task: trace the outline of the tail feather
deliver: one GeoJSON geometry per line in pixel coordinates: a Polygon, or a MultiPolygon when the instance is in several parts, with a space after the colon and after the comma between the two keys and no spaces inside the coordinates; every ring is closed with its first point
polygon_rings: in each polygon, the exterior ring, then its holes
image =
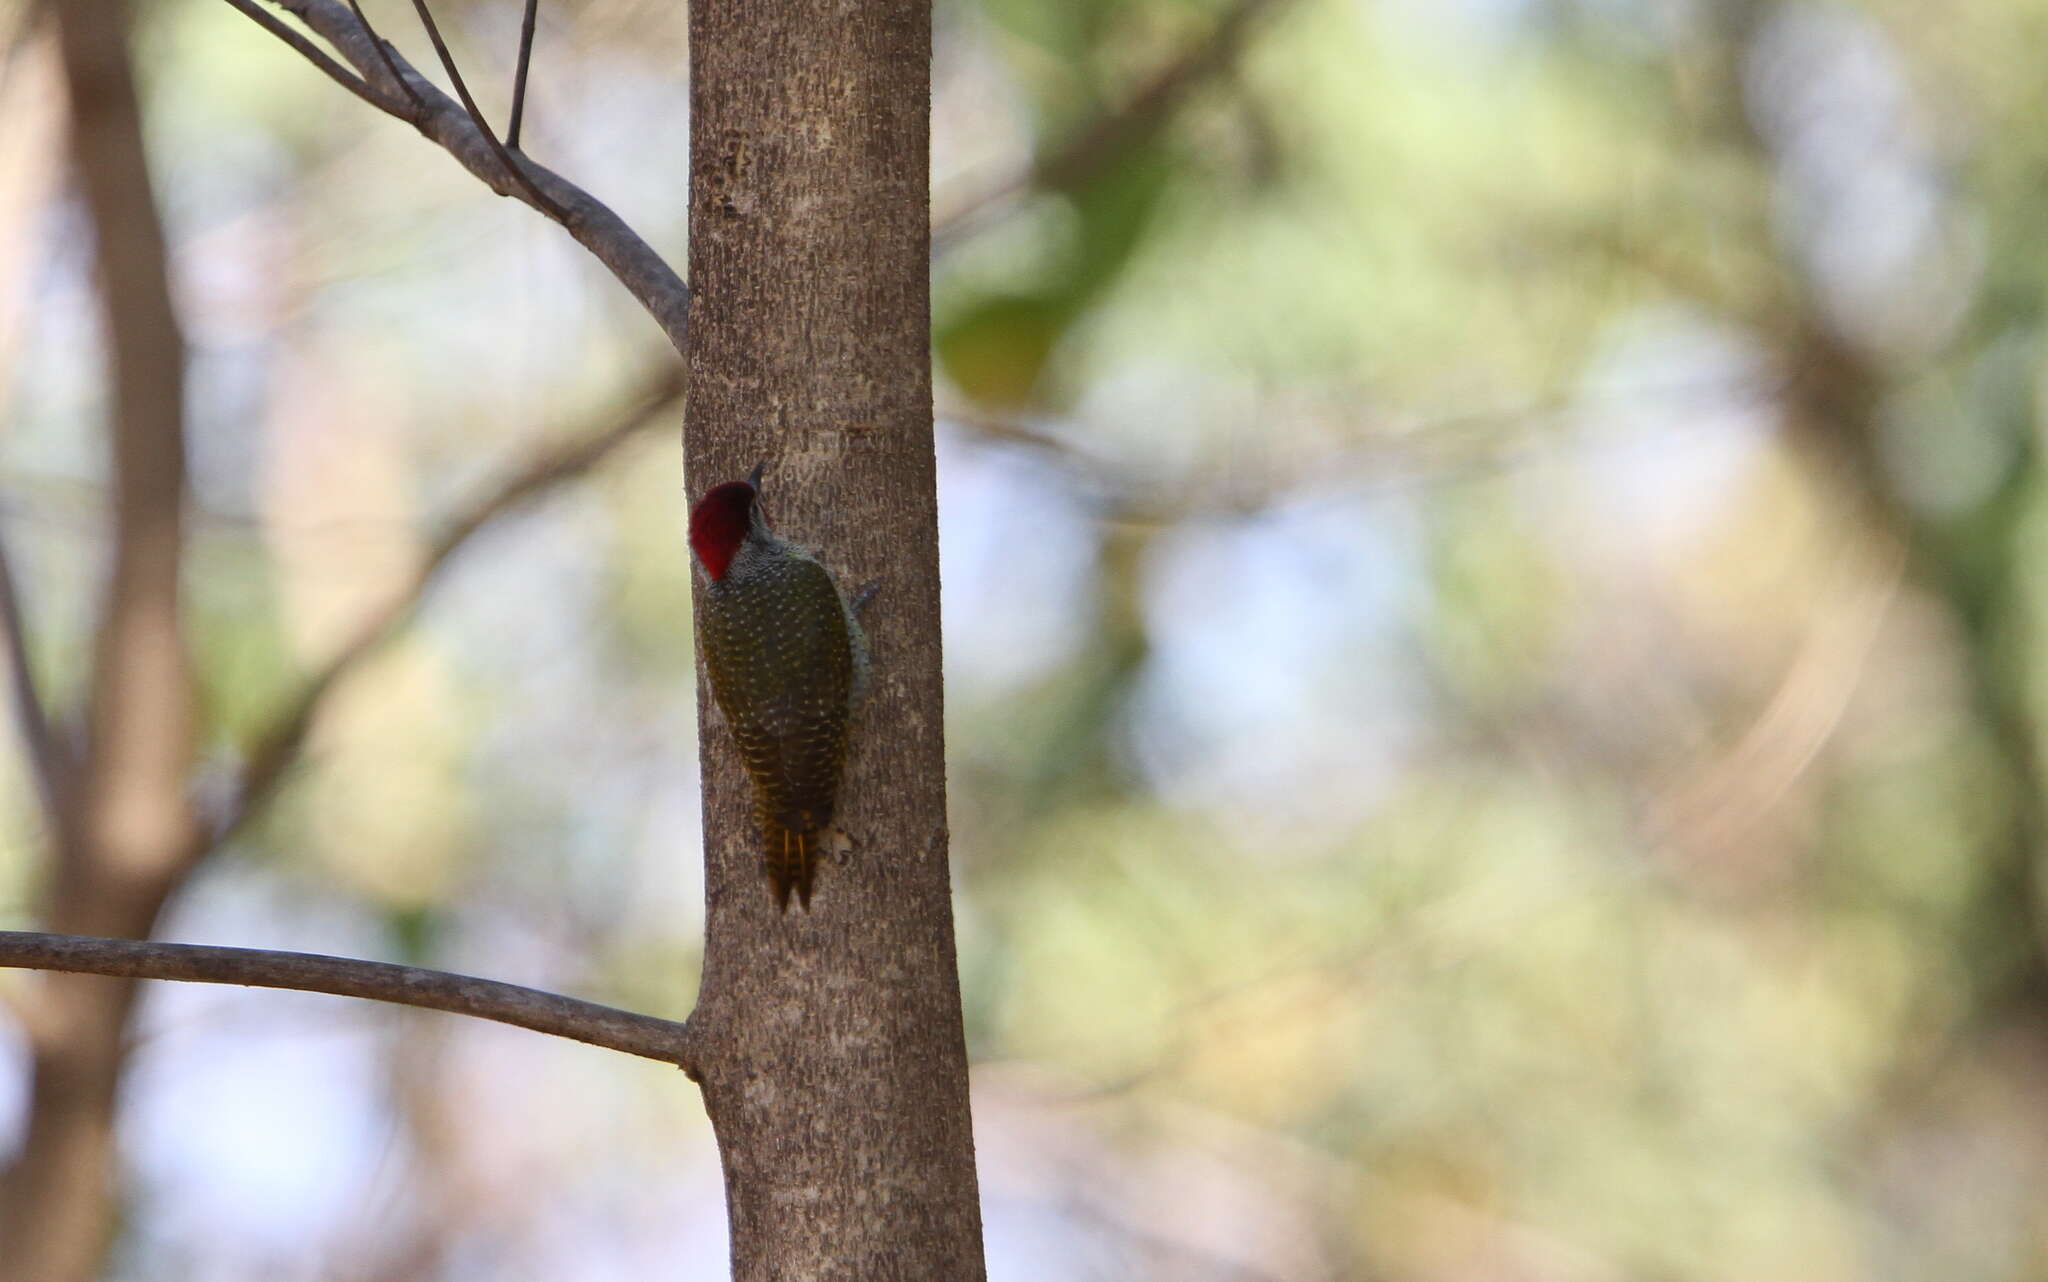
{"type": "Polygon", "coordinates": [[[765,849],[763,867],[771,883],[771,890],[781,911],[787,912],[792,890],[805,911],[809,911],[816,861],[811,834],[795,831],[771,821],[764,824],[765,849]]]}

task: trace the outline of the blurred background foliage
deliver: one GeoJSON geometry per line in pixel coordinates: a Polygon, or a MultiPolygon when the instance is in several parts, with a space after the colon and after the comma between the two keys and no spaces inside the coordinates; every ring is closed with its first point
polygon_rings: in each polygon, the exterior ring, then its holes
{"type": "MultiPolygon", "coordinates": [[[[2047,4],[1992,0],[945,0],[936,44],[933,268],[955,874],[992,1277],[1000,1279],[1613,1280],[2048,1279],[2048,991],[2041,883],[2048,531],[2040,458],[2048,247],[2047,4]]],[[[612,431],[619,447],[461,541],[409,627],[336,689],[274,808],[204,866],[172,906],[169,937],[416,959],[677,1015],[688,1010],[702,922],[688,608],[672,352],[626,296],[564,236],[347,96],[216,0],[153,0],[136,47],[190,358],[196,519],[187,579],[211,762],[228,767],[284,699],[432,561],[446,523],[537,456],[612,431]]],[[[111,1280],[712,1277],[726,1249],[715,1154],[694,1093],[669,1072],[530,1035],[307,996],[159,987],[143,1008],[119,1132],[130,1176],[111,1280]]],[[[48,41],[1,1],[0,304],[0,512],[32,615],[34,658],[59,707],[79,690],[106,538],[101,350],[48,41]]],[[[526,145],[683,261],[686,95],[682,14],[652,0],[551,0],[543,9],[526,145]]],[[[30,924],[43,864],[31,779],[0,761],[0,923],[30,924]]],[[[502,113],[517,6],[444,2],[441,17],[490,112],[502,113]]],[[[0,1019],[0,1151],[20,1126],[19,1033],[0,1019]]],[[[385,32],[430,66],[405,5],[365,0],[385,32]]]]}

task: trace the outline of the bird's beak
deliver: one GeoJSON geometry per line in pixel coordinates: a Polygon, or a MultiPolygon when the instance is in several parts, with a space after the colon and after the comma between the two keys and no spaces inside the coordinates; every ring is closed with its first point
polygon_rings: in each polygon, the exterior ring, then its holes
{"type": "Polygon", "coordinates": [[[762,480],[766,465],[765,459],[755,465],[748,477],[748,483],[758,494],[762,487],[762,480]]]}

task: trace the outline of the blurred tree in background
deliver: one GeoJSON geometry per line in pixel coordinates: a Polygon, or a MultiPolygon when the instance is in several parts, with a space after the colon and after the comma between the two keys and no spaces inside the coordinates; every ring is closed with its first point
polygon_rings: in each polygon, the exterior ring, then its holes
{"type": "MultiPolygon", "coordinates": [[[[2041,613],[2048,601],[2040,454],[2048,154],[2038,59],[2048,8],[2034,1],[1490,0],[969,0],[941,7],[935,107],[935,300],[956,878],[991,1276],[1010,1279],[2041,1279],[2048,1266],[2048,974],[2043,974],[2041,613]]],[[[218,0],[159,0],[140,9],[134,49],[179,321],[192,498],[184,600],[207,770],[225,778],[278,701],[434,565],[417,619],[335,690],[270,808],[182,884],[159,929],[175,938],[390,955],[681,1014],[702,935],[682,503],[658,404],[672,359],[660,334],[580,249],[335,88],[218,0]],[[445,520],[536,459],[619,425],[617,448],[434,560],[445,520]]],[[[562,1279],[713,1274],[725,1249],[716,1160],[696,1101],[663,1070],[520,1034],[282,994],[154,990],[141,1003],[116,1130],[125,1185],[108,1279],[562,1279]]],[[[117,551],[86,201],[65,142],[54,30],[0,1],[0,510],[38,676],[67,718],[90,683],[99,590],[117,551]]],[[[640,0],[545,5],[526,143],[682,261],[684,144],[681,15],[640,0]]],[[[0,925],[27,925],[53,874],[29,755],[5,764],[0,925]]],[[[518,6],[482,0],[440,15],[464,65],[505,65],[518,6]]],[[[26,1127],[27,1037],[0,1021],[0,1150],[26,1127]]],[[[400,4],[369,11],[424,66],[400,4]]]]}

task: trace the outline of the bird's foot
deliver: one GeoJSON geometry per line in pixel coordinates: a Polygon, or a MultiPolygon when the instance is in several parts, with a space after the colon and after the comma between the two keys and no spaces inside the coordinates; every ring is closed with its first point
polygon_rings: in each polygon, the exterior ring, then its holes
{"type": "Polygon", "coordinates": [[[821,853],[836,867],[843,867],[851,862],[860,847],[858,841],[845,829],[835,825],[826,834],[821,853]]]}

